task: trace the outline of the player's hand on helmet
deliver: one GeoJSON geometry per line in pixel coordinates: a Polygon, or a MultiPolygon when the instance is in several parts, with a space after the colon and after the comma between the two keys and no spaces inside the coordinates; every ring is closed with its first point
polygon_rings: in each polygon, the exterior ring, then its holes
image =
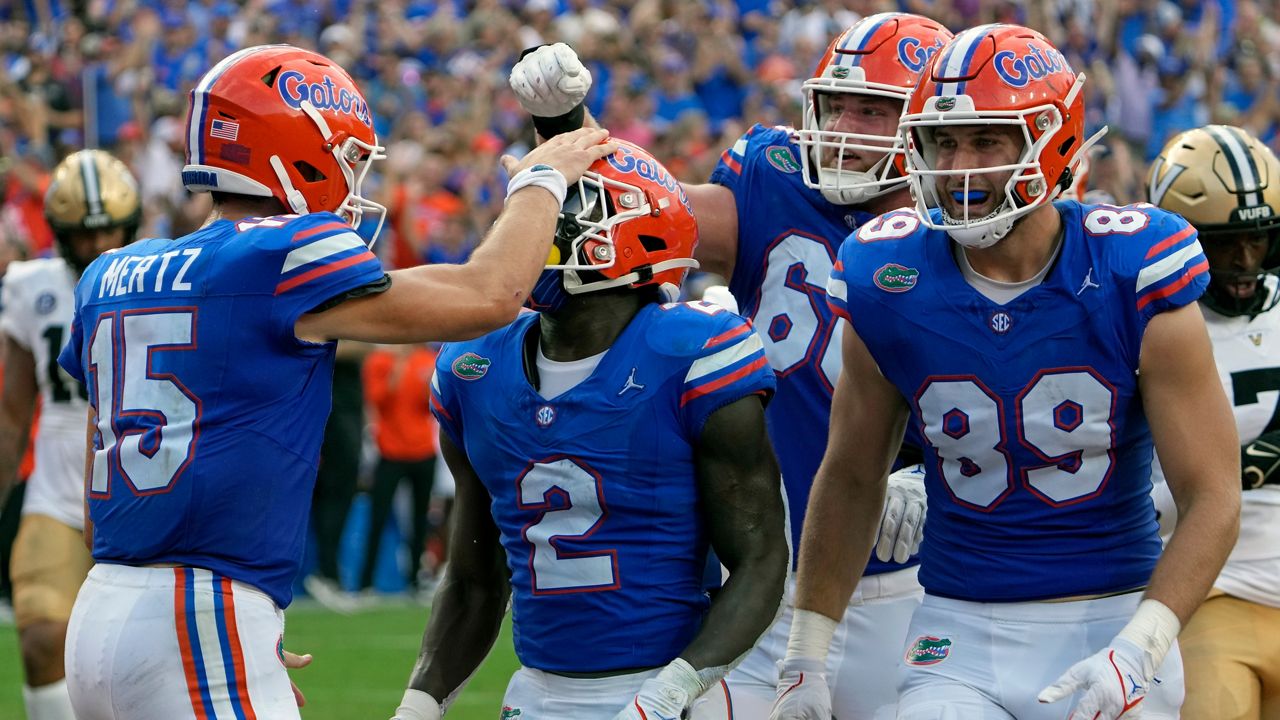
{"type": "MultiPolygon", "coordinates": [[[[288,669],[295,669],[307,667],[312,661],[314,657],[310,654],[298,655],[282,648],[280,649],[283,665],[288,669]]],[[[296,705],[299,707],[305,706],[306,700],[303,694],[296,684],[291,680],[291,688],[295,698],[296,705]]]]}
{"type": "Polygon", "coordinates": [[[878,539],[875,548],[875,555],[882,563],[891,560],[898,563],[904,563],[917,552],[922,541],[926,511],[926,495],[924,487],[924,471],[922,465],[917,464],[900,469],[889,476],[885,503],[881,519],[878,539]]]}
{"type": "Polygon", "coordinates": [[[568,184],[575,183],[595,161],[617,151],[618,143],[608,139],[608,131],[600,128],[583,128],[561,134],[539,145],[519,160],[509,155],[502,155],[501,160],[504,169],[512,178],[521,171],[539,164],[549,166],[562,174],[568,184]]]}
{"type": "Polygon", "coordinates": [[[1156,675],[1146,653],[1135,644],[1118,636],[1111,645],[1072,666],[1053,684],[1041,691],[1037,699],[1042,703],[1053,703],[1071,697],[1074,692],[1080,694],[1068,720],[1114,720],[1122,717],[1127,720],[1141,718],[1142,702],[1156,675]]]}
{"type": "Polygon", "coordinates": [[[572,48],[563,42],[541,47],[528,53],[515,64],[510,74],[509,83],[523,108],[535,117],[554,117],[566,114],[584,100],[592,84],[592,75],[581,62],[572,48]]]}
{"type": "Polygon", "coordinates": [[[812,658],[796,657],[779,662],[779,679],[776,698],[769,720],[830,720],[832,716],[831,703],[831,693],[826,680],[826,670],[824,661],[812,658]]]}
{"type": "Polygon", "coordinates": [[[630,703],[614,716],[613,720],[677,720],[683,717],[686,708],[695,698],[689,696],[689,692],[675,684],[654,676],[644,682],[636,695],[630,703]]]}
{"type": "Polygon", "coordinates": [[[429,694],[420,690],[408,689],[403,696],[401,704],[397,709],[395,714],[391,720],[441,720],[443,713],[437,701],[429,694]]]}

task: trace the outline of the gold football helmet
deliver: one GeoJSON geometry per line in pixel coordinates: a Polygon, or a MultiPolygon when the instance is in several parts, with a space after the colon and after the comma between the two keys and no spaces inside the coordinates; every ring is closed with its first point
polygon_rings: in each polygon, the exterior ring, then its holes
{"type": "Polygon", "coordinates": [[[1210,264],[1212,282],[1202,300],[1212,309],[1226,315],[1255,315],[1274,307],[1280,298],[1276,278],[1280,272],[1280,160],[1266,145],[1239,127],[1211,125],[1183,132],[1169,141],[1151,167],[1148,184],[1148,199],[1152,204],[1180,214],[1196,227],[1210,264]]]}
{"type": "Polygon", "coordinates": [[[75,152],[64,159],[55,169],[45,196],[44,213],[57,239],[60,253],[79,273],[93,258],[82,258],[72,247],[72,237],[119,227],[124,231],[123,245],[132,242],[135,238],[141,216],[140,194],[135,179],[125,164],[105,151],[93,149],[75,152]]]}

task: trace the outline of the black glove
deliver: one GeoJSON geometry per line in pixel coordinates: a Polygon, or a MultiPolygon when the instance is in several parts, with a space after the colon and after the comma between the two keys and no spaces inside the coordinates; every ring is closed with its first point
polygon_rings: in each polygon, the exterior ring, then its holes
{"type": "Polygon", "coordinates": [[[1243,446],[1241,452],[1242,477],[1244,490],[1256,489],[1266,485],[1280,484],[1280,431],[1274,431],[1262,435],[1254,441],[1243,446]]]}

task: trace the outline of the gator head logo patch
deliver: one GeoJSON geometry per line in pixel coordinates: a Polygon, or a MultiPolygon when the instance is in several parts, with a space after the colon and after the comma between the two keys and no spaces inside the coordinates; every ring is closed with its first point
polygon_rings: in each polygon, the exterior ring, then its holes
{"type": "Polygon", "coordinates": [[[921,636],[916,639],[905,655],[905,662],[910,665],[919,666],[933,665],[941,662],[949,656],[952,644],[950,639],[931,636],[921,636]]]}
{"type": "Polygon", "coordinates": [[[888,263],[879,268],[875,273],[873,279],[876,286],[888,292],[899,293],[908,291],[915,287],[918,281],[919,273],[917,269],[907,267],[894,263],[888,263]]]}
{"type": "Polygon", "coordinates": [[[500,720],[513,720],[520,717],[523,711],[519,708],[515,708],[510,706],[504,706],[501,712],[501,716],[500,720]]]}
{"type": "Polygon", "coordinates": [[[956,105],[956,97],[945,96],[937,99],[935,105],[935,109],[939,111],[948,111],[954,109],[956,105]]]}
{"type": "Polygon", "coordinates": [[[780,146],[770,146],[765,150],[765,155],[769,163],[778,170],[785,173],[792,174],[801,172],[801,167],[788,147],[780,146]]]}
{"type": "Polygon", "coordinates": [[[836,66],[832,68],[832,77],[839,79],[847,79],[850,74],[849,68],[844,66],[836,66]]]}
{"type": "Polygon", "coordinates": [[[452,371],[458,378],[469,381],[478,380],[486,374],[491,364],[491,360],[480,356],[472,352],[467,352],[454,361],[452,371]]]}

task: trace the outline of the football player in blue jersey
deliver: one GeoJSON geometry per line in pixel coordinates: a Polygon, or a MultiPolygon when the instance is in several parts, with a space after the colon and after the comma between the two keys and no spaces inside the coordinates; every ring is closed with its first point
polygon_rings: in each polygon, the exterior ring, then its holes
{"type": "MultiPolygon", "coordinates": [[[[1211,284],[1200,300],[1222,384],[1231,400],[1242,447],[1242,504],[1240,536],[1209,595],[1180,635],[1186,678],[1186,718],[1228,717],[1253,720],[1280,718],[1280,600],[1280,423],[1277,419],[1280,352],[1280,160],[1265,144],[1242,128],[1210,124],[1172,137],[1151,167],[1148,197],[1153,204],[1183,216],[1197,228],[1210,266],[1211,284]]],[[[1156,502],[1171,524],[1177,512],[1158,472],[1156,502]]]]}
{"type": "MultiPolygon", "coordinates": [[[[987,25],[961,32],[932,59],[901,122],[917,209],[890,213],[864,225],[843,244],[828,290],[832,305],[850,326],[843,339],[844,368],[832,404],[831,441],[816,480],[802,539],[792,650],[820,668],[835,624],[859,578],[844,558],[864,558],[873,540],[886,469],[908,421],[923,435],[929,523],[921,550],[920,579],[927,593],[911,624],[898,685],[900,720],[1177,717],[1182,695],[1181,665],[1174,638],[1209,589],[1237,535],[1240,496],[1239,445],[1196,300],[1208,283],[1208,266],[1193,229],[1180,217],[1148,205],[1113,207],[1052,200],[1065,188],[1085,151],[1083,80],[1039,33],[1016,25],[987,25]],[[1162,556],[1150,490],[1152,445],[1158,448],[1184,523],[1162,556]]],[[[775,720],[830,718],[826,697],[799,681],[784,689],[773,714],[775,720]]]]}
{"type": "Polygon", "coordinates": [[[457,481],[448,572],[438,594],[397,720],[436,720],[490,650],[511,596],[516,651],[523,667],[512,677],[504,701],[503,716],[534,720],[674,720],[742,658],[774,619],[781,604],[789,557],[778,468],[767,441],[763,407],[776,385],[760,340],[747,321],[713,303],[671,303],[693,260],[698,228],[682,187],[644,150],[623,142],[618,153],[596,163],[571,190],[562,211],[552,258],[530,301],[536,311],[474,342],[448,345],[441,351],[433,384],[432,409],[440,422],[442,451],[457,481]],[[708,545],[730,570],[729,579],[710,601],[703,585],[708,545]]]}
{"type": "Polygon", "coordinates": [[[191,92],[184,183],[189,190],[214,192],[214,211],[204,228],[176,240],[143,240],[97,258],[80,277],[69,341],[58,362],[87,387],[90,403],[85,488],[89,537],[95,562],[70,614],[66,654],[68,688],[79,719],[298,718],[295,700],[282,660],[283,615],[301,559],[322,434],[329,408],[336,338],[400,343],[473,337],[511,322],[542,269],[552,234],[567,184],[614,147],[600,130],[585,130],[539,148],[521,162],[505,161],[512,176],[506,207],[486,241],[467,265],[421,267],[387,274],[353,226],[381,220],[384,208],[361,197],[361,180],[382,155],[364,99],[345,71],[320,55],[281,44],[239,50],[213,67],[191,92]]]}
{"type": "MultiPolygon", "coordinates": [[[[840,367],[839,340],[842,330],[826,301],[826,284],[840,243],[850,230],[879,214],[911,203],[896,126],[921,69],[952,35],[938,23],[917,15],[886,13],[865,18],[836,36],[803,89],[805,110],[801,128],[754,126],[723,155],[708,184],[684,184],[699,220],[700,240],[696,255],[704,268],[728,278],[730,289],[759,334],[778,379],[778,390],[766,413],[771,441],[778,455],[788,499],[792,546],[797,549],[810,486],[825,448],[832,389],[840,367]]],[[[837,716],[855,719],[892,716],[896,695],[891,687],[907,625],[921,595],[914,555],[923,514],[923,492],[916,474],[894,475],[880,540],[866,570],[868,578],[846,610],[826,672],[808,674],[811,683],[830,683],[837,716]]],[[[590,74],[568,47],[559,43],[530,52],[512,71],[511,85],[544,137],[587,120],[580,104],[590,86],[590,74]]],[[[705,697],[747,716],[763,717],[773,703],[791,620],[790,605],[753,653],[726,679],[725,692],[705,697]]],[[[791,678],[799,671],[785,666],[782,671],[791,678]]]]}

